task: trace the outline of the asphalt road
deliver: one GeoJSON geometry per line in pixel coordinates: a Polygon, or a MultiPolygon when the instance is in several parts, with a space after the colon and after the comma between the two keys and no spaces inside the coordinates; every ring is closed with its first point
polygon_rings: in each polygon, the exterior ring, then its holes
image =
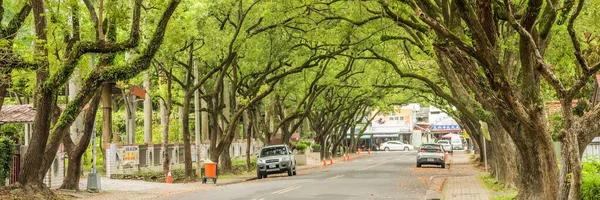
{"type": "Polygon", "coordinates": [[[190,192],[171,196],[164,199],[220,199],[243,200],[302,199],[427,199],[440,196],[442,180],[438,181],[437,174],[443,173],[449,169],[442,169],[437,166],[424,166],[424,168],[416,168],[416,151],[406,152],[383,152],[373,153],[369,156],[347,162],[337,163],[333,165],[309,171],[299,171],[297,176],[288,177],[287,174],[271,175],[266,179],[250,181],[238,184],[222,186],[206,191],[190,192]]]}

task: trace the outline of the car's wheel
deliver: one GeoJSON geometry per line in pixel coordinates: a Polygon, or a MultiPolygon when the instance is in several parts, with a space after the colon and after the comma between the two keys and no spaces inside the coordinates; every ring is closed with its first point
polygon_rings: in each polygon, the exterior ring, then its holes
{"type": "Polygon", "coordinates": [[[446,164],[444,163],[442,163],[441,166],[441,168],[445,168],[446,164]]]}
{"type": "Polygon", "coordinates": [[[293,174],[293,175],[297,175],[297,171],[296,167],[294,167],[293,174]]]}
{"type": "Polygon", "coordinates": [[[266,171],[263,175],[263,178],[267,178],[268,173],[267,175],[266,171]]]}
{"type": "Polygon", "coordinates": [[[409,147],[404,147],[404,151],[409,151],[409,147]]]}
{"type": "Polygon", "coordinates": [[[386,152],[390,150],[389,147],[385,147],[385,149],[384,149],[386,152]]]}
{"type": "Polygon", "coordinates": [[[293,170],[292,169],[294,168],[290,167],[287,171],[288,176],[293,176],[293,170]]]}
{"type": "Polygon", "coordinates": [[[420,168],[421,167],[421,163],[418,163],[418,161],[416,166],[420,168]]]}

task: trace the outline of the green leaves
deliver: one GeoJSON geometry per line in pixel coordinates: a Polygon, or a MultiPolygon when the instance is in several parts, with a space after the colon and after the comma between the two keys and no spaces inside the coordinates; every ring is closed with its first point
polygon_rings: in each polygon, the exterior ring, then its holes
{"type": "Polygon", "coordinates": [[[5,184],[5,180],[10,176],[10,170],[12,165],[12,161],[13,157],[16,153],[16,146],[14,142],[9,138],[4,136],[0,136],[0,153],[0,166],[0,186],[3,186],[5,184]]]}

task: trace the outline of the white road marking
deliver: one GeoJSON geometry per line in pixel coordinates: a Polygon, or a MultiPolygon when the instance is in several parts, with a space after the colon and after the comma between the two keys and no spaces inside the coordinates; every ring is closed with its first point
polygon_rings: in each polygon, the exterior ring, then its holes
{"type": "Polygon", "coordinates": [[[282,194],[290,191],[295,190],[301,187],[302,186],[291,186],[293,187],[284,188],[284,189],[273,192],[272,194],[282,194]]]}
{"type": "Polygon", "coordinates": [[[250,200],[265,200],[265,198],[258,198],[260,199],[255,198],[250,200]]]}
{"type": "Polygon", "coordinates": [[[339,178],[344,177],[344,175],[340,175],[336,176],[327,178],[329,180],[331,180],[339,178]]]}
{"type": "Polygon", "coordinates": [[[371,165],[361,169],[355,170],[356,171],[362,171],[378,166],[386,163],[392,161],[390,160],[386,161],[376,164],[372,165],[371,165]]]}

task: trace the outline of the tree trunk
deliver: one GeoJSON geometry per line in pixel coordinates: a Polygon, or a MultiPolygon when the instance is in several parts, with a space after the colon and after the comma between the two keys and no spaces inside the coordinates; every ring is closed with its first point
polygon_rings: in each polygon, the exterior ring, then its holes
{"type": "Polygon", "coordinates": [[[232,172],[232,162],[230,154],[230,145],[228,145],[224,147],[224,149],[221,154],[219,164],[221,168],[220,169],[222,170],[221,173],[227,173],[232,172]]]}
{"type": "Polygon", "coordinates": [[[495,165],[491,166],[494,168],[495,173],[498,173],[498,179],[504,183],[504,188],[517,188],[518,168],[517,164],[521,162],[517,152],[516,146],[512,140],[500,124],[497,123],[496,118],[488,122],[490,129],[490,135],[492,139],[490,143],[493,149],[492,158],[494,161],[495,165]],[[514,155],[512,156],[505,156],[507,155],[514,155]]]}
{"type": "Polygon", "coordinates": [[[249,116],[249,112],[250,111],[246,110],[243,115],[243,120],[244,124],[243,125],[244,129],[244,134],[246,138],[246,161],[247,171],[252,171],[251,156],[250,152],[251,148],[252,128],[252,127],[250,124],[252,123],[249,116]]]}
{"type": "Polygon", "coordinates": [[[184,96],[184,101],[182,109],[182,127],[183,131],[184,151],[184,161],[185,175],[187,180],[193,180],[194,175],[193,172],[191,156],[191,140],[189,122],[189,114],[191,101],[191,97],[192,97],[190,93],[186,93],[184,96]]]}
{"type": "Polygon", "coordinates": [[[582,167],[581,158],[582,154],[579,150],[579,143],[577,134],[579,131],[572,130],[574,119],[572,108],[572,99],[568,98],[561,100],[561,104],[563,120],[563,128],[558,135],[561,142],[561,152],[560,161],[561,165],[559,173],[559,188],[558,199],[564,200],[573,199],[581,199],[582,175],[582,167]]]}
{"type": "Polygon", "coordinates": [[[502,120],[504,124],[505,122],[511,126],[502,125],[506,128],[509,127],[513,127],[511,137],[520,151],[518,151],[521,158],[519,172],[519,193],[516,199],[556,199],[558,188],[558,174],[556,158],[553,147],[553,143],[550,137],[538,137],[534,140],[530,139],[526,139],[523,137],[530,137],[533,135],[540,135],[538,130],[533,130],[518,123],[509,123],[509,120],[502,120]]]}
{"type": "Polygon", "coordinates": [[[69,157],[69,161],[67,174],[60,188],[62,189],[75,190],[79,191],[79,183],[81,170],[82,156],[85,152],[90,143],[92,134],[96,134],[94,131],[94,122],[95,122],[98,105],[100,104],[101,92],[99,91],[93,98],[90,103],[87,112],[81,117],[84,117],[83,122],[84,127],[83,130],[83,134],[78,142],[74,142],[71,138],[69,134],[65,135],[66,140],[64,143],[67,148],[69,157]]]}
{"type": "Polygon", "coordinates": [[[30,144],[24,156],[24,161],[21,166],[21,173],[18,182],[22,185],[29,186],[33,189],[40,189],[45,188],[42,183],[45,173],[39,173],[41,167],[45,149],[49,134],[51,120],[49,115],[52,113],[54,98],[52,88],[44,88],[43,84],[48,79],[49,71],[48,53],[45,47],[47,39],[46,33],[47,29],[45,9],[43,0],[32,0],[31,2],[35,27],[35,31],[37,38],[35,45],[36,49],[36,58],[40,61],[40,65],[36,73],[36,80],[37,88],[35,96],[35,105],[36,111],[34,129],[34,133],[30,141],[30,144]]]}
{"type": "Polygon", "coordinates": [[[5,73],[3,68],[1,71],[0,69],[0,112],[2,109],[3,104],[5,97],[6,93],[7,95],[7,90],[11,83],[12,82],[11,77],[11,73],[10,71],[5,73]]]}
{"type": "Polygon", "coordinates": [[[169,129],[170,115],[171,111],[170,110],[170,106],[165,103],[164,104],[161,100],[161,105],[160,109],[161,115],[161,121],[163,136],[162,141],[164,149],[163,154],[163,172],[166,176],[169,171],[170,166],[169,165],[170,161],[169,160],[169,153],[168,149],[169,139],[169,129]]]}

